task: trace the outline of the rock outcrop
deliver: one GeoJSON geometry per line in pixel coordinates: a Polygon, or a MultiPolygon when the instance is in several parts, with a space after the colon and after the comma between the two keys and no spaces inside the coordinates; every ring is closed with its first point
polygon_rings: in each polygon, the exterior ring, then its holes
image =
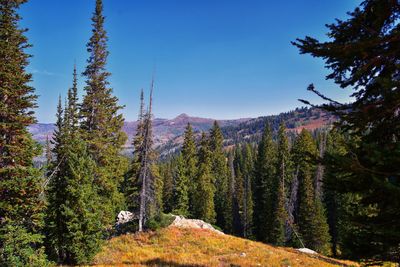
{"type": "Polygon", "coordinates": [[[210,224],[198,219],[187,219],[182,216],[175,216],[175,218],[174,220],[169,227],[188,228],[207,229],[211,231],[215,232],[219,234],[225,234],[221,231],[216,229],[210,224]]]}

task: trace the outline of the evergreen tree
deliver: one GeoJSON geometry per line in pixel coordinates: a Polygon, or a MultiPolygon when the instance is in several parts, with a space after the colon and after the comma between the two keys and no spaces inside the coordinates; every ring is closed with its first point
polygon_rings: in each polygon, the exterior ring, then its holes
{"type": "Polygon", "coordinates": [[[56,128],[53,134],[53,138],[51,142],[53,146],[52,152],[54,157],[49,167],[50,176],[49,177],[48,188],[46,188],[46,193],[48,204],[46,212],[46,221],[49,221],[46,225],[46,243],[47,253],[54,261],[61,262],[65,260],[65,245],[64,234],[66,231],[65,219],[63,216],[61,206],[64,202],[66,198],[66,194],[65,190],[67,185],[63,175],[66,170],[67,163],[66,158],[66,151],[65,147],[66,141],[64,115],[63,117],[64,111],[61,101],[61,96],[59,96],[56,117],[56,128]]]}
{"type": "Polygon", "coordinates": [[[312,249],[325,254],[329,252],[329,243],[330,239],[327,222],[322,204],[319,198],[316,198],[314,188],[313,179],[316,169],[315,160],[318,154],[316,144],[310,132],[304,129],[302,131],[296,140],[293,150],[294,156],[294,160],[299,167],[298,170],[299,188],[298,197],[298,207],[296,224],[299,228],[302,240],[305,246],[312,249]]]}
{"type": "Polygon", "coordinates": [[[252,148],[250,144],[246,144],[243,149],[243,169],[242,171],[244,187],[243,210],[243,236],[246,238],[253,238],[253,196],[252,189],[254,170],[254,162],[252,148]]]}
{"type": "Polygon", "coordinates": [[[276,174],[276,148],[272,138],[272,133],[269,125],[267,123],[261,141],[258,147],[258,153],[255,165],[254,190],[254,215],[255,235],[258,240],[265,242],[270,242],[271,238],[272,224],[272,182],[276,174]]]}
{"type": "Polygon", "coordinates": [[[271,243],[278,245],[282,245],[285,244],[285,226],[287,219],[287,212],[285,207],[287,200],[287,190],[285,186],[290,179],[289,177],[290,175],[289,148],[289,144],[286,135],[286,129],[283,123],[280,126],[278,134],[278,143],[277,164],[276,168],[277,172],[273,182],[273,203],[272,222],[271,243]]]}
{"type": "Polygon", "coordinates": [[[233,224],[234,219],[233,218],[236,211],[233,204],[235,200],[235,180],[234,159],[234,151],[229,151],[228,156],[228,187],[227,191],[225,216],[226,219],[225,224],[225,233],[233,234],[234,233],[233,224]]]}
{"type": "Polygon", "coordinates": [[[243,177],[242,172],[243,159],[241,151],[240,146],[237,146],[235,151],[234,168],[234,175],[235,173],[233,188],[234,186],[234,191],[232,204],[233,212],[232,216],[233,222],[233,233],[238,236],[243,236],[244,229],[243,225],[243,221],[244,197],[244,181],[243,177]]]}
{"type": "Polygon", "coordinates": [[[174,175],[173,206],[173,213],[179,215],[185,216],[189,215],[189,189],[190,185],[184,160],[182,155],[179,155],[176,160],[176,164],[173,175],[174,175]]]}
{"type": "Polygon", "coordinates": [[[19,23],[20,17],[17,13],[18,7],[27,1],[21,0],[0,1],[0,4],[0,126],[0,266],[43,266],[47,264],[43,253],[41,229],[43,225],[43,216],[44,202],[41,196],[43,182],[39,171],[33,168],[33,158],[41,153],[38,146],[33,140],[27,129],[29,125],[35,122],[34,113],[31,109],[36,107],[36,96],[33,89],[30,85],[32,75],[26,72],[30,56],[25,51],[30,46],[24,34],[27,29],[19,29],[19,23]]]}
{"type": "Polygon", "coordinates": [[[328,26],[330,39],[323,43],[311,37],[297,40],[294,44],[304,53],[324,59],[331,72],[327,77],[343,88],[351,91],[355,101],[347,104],[341,104],[322,95],[312,85],[308,88],[329,102],[322,107],[340,117],[339,128],[352,136],[346,144],[348,151],[345,155],[332,157],[331,162],[342,175],[336,175],[336,183],[332,184],[337,194],[352,193],[358,207],[348,219],[347,223],[356,229],[360,238],[354,244],[352,257],[399,261],[400,220],[398,220],[400,207],[400,127],[398,103],[400,98],[399,91],[399,21],[400,7],[398,1],[384,0],[367,0],[349,14],[348,20],[338,20],[328,26]]]}
{"type": "Polygon", "coordinates": [[[139,208],[139,204],[140,172],[140,168],[142,163],[144,151],[144,140],[145,112],[144,93],[142,88],[140,96],[140,106],[137,124],[136,132],[132,142],[133,148],[133,157],[130,170],[127,172],[124,186],[123,190],[125,194],[126,204],[129,211],[136,212],[139,208]]]}
{"type": "MultiPolygon", "coordinates": [[[[73,139],[69,140],[69,144],[65,154],[68,162],[59,179],[65,187],[64,192],[64,198],[59,207],[62,221],[60,221],[61,227],[58,231],[59,239],[54,240],[61,249],[56,251],[60,262],[70,264],[79,264],[90,263],[95,255],[100,249],[102,234],[100,197],[93,186],[96,164],[88,153],[85,142],[78,136],[73,139]]],[[[60,185],[53,182],[49,190],[60,185]]],[[[50,197],[48,201],[53,201],[50,197]]]]}
{"type": "Polygon", "coordinates": [[[106,67],[107,57],[109,53],[107,50],[107,37],[104,28],[104,21],[102,0],[96,0],[96,4],[95,11],[92,18],[93,25],[92,35],[87,45],[87,50],[90,55],[87,61],[88,64],[83,74],[86,78],[85,96],[80,110],[82,119],[81,125],[83,136],[88,144],[90,153],[97,165],[95,177],[95,181],[96,187],[101,198],[102,215],[102,219],[104,227],[108,227],[113,223],[115,216],[123,202],[123,196],[119,191],[119,187],[126,169],[126,160],[120,153],[122,146],[125,144],[126,136],[122,130],[124,121],[122,115],[117,112],[122,108],[117,104],[118,99],[112,95],[112,90],[109,86],[108,78],[111,74],[106,71],[106,67]]]}
{"type": "Polygon", "coordinates": [[[194,207],[195,203],[194,202],[194,195],[196,194],[197,182],[197,163],[198,161],[196,151],[196,146],[194,137],[193,130],[189,122],[185,130],[184,136],[184,140],[182,148],[182,155],[185,166],[186,172],[186,176],[189,181],[189,215],[192,216],[195,214],[194,207]]]}
{"type": "Polygon", "coordinates": [[[210,131],[210,146],[211,154],[212,172],[215,188],[216,188],[215,197],[216,224],[223,229],[225,229],[226,216],[226,196],[228,189],[227,169],[226,158],[225,154],[223,150],[223,140],[224,140],[222,132],[216,120],[213,125],[210,131]]]}
{"type": "Polygon", "coordinates": [[[194,216],[199,219],[203,220],[210,223],[215,223],[216,216],[214,203],[215,187],[213,181],[213,177],[211,171],[211,155],[210,151],[209,144],[206,134],[203,132],[198,153],[198,165],[197,177],[196,186],[197,184],[196,192],[194,192],[194,202],[193,200],[194,208],[194,216]]]}
{"type": "Polygon", "coordinates": [[[73,86],[68,92],[68,102],[63,110],[60,97],[57,109],[57,120],[53,143],[54,160],[51,165],[51,173],[47,190],[48,206],[46,217],[46,242],[48,254],[56,261],[61,263],[74,264],[89,263],[99,249],[102,236],[102,230],[99,197],[96,189],[93,185],[95,169],[95,164],[87,150],[86,143],[82,140],[77,123],[79,118],[77,107],[76,70],[74,68],[73,86]]]}
{"type": "Polygon", "coordinates": [[[160,174],[162,178],[163,184],[162,200],[163,204],[163,210],[165,213],[169,213],[173,210],[174,204],[173,197],[175,188],[174,187],[174,171],[176,163],[175,159],[169,162],[165,163],[159,165],[160,174]]]}

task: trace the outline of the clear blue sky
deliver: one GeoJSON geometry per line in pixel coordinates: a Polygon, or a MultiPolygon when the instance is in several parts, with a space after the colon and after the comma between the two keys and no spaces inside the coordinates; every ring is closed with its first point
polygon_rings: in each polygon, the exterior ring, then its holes
{"type": "MultiPolygon", "coordinates": [[[[312,36],[325,40],[325,24],[333,22],[335,18],[346,18],[346,12],[354,9],[360,2],[355,0],[337,0],[333,1],[309,0],[275,1],[259,0],[105,0],[104,4],[110,52],[108,68],[112,75],[110,81],[115,94],[126,107],[122,112],[127,120],[134,120],[137,116],[140,87],[148,89],[154,66],[156,66],[155,117],[171,118],[183,112],[193,116],[209,117],[219,119],[262,116],[289,110],[301,105],[297,98],[305,98],[317,103],[321,101],[305,89],[311,81],[324,93],[340,101],[349,101],[348,95],[352,92],[341,90],[331,82],[325,81],[326,71],[322,61],[306,55],[299,55],[297,49],[289,43],[297,37],[312,36]]],[[[28,37],[34,47],[28,50],[33,56],[29,69],[34,75],[34,85],[39,95],[37,117],[40,122],[53,122],[58,94],[65,95],[71,84],[73,63],[76,61],[79,72],[83,72],[88,55],[85,46],[91,34],[91,19],[95,0],[31,0],[21,8],[22,25],[29,28],[28,37]]],[[[82,76],[80,82],[81,93],[84,84],[82,76]]]]}

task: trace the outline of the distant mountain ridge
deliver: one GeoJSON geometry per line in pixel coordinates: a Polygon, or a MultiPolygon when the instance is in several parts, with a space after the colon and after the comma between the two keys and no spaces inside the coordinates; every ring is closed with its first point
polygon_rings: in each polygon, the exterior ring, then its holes
{"type": "MultiPolygon", "coordinates": [[[[184,113],[183,113],[172,119],[167,119],[155,118],[153,121],[153,129],[155,148],[166,143],[170,140],[178,136],[182,135],[187,124],[190,123],[195,131],[206,131],[210,129],[215,120],[215,119],[208,118],[192,117],[184,113]]],[[[47,137],[51,140],[56,125],[52,123],[37,123],[29,126],[28,128],[34,139],[40,143],[44,144],[47,137]]],[[[128,140],[125,146],[128,148],[131,146],[132,140],[136,132],[137,125],[138,121],[126,121],[123,127],[123,131],[128,135],[128,140]]],[[[244,119],[224,120],[217,120],[221,127],[238,125],[243,122],[250,120],[252,118],[242,118],[244,119]]]]}
{"type": "MultiPolygon", "coordinates": [[[[280,123],[284,121],[288,131],[295,133],[300,131],[304,128],[310,130],[314,130],[333,123],[337,119],[332,115],[327,113],[317,108],[298,108],[292,111],[281,113],[277,115],[263,116],[256,118],[245,118],[229,120],[217,120],[223,132],[226,146],[242,142],[257,142],[260,138],[264,126],[268,122],[274,131],[278,129],[280,123]]],[[[188,123],[191,124],[197,137],[200,137],[200,132],[209,130],[212,126],[215,120],[211,118],[192,117],[183,113],[172,119],[167,119],[155,118],[153,121],[153,130],[155,147],[159,152],[162,157],[172,154],[179,149],[183,141],[183,133],[188,123]]],[[[56,125],[49,123],[37,123],[30,126],[29,129],[34,139],[40,143],[44,144],[48,136],[51,139],[56,125]]],[[[125,145],[124,154],[130,155],[132,151],[132,140],[136,132],[137,125],[137,121],[124,122],[123,131],[128,135],[128,139],[125,145]]]]}

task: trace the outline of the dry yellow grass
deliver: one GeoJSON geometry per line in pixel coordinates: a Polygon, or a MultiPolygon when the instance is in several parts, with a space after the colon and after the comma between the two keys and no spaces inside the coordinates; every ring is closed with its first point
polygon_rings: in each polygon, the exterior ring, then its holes
{"type": "Polygon", "coordinates": [[[289,248],[276,247],[227,235],[220,235],[207,230],[194,229],[167,228],[154,232],[131,234],[113,238],[106,243],[102,250],[95,258],[94,265],[99,266],[175,266],[179,267],[188,266],[255,266],[300,266],[304,267],[311,266],[325,267],[332,266],[359,266],[355,263],[335,260],[325,257],[308,255],[289,248]]]}

